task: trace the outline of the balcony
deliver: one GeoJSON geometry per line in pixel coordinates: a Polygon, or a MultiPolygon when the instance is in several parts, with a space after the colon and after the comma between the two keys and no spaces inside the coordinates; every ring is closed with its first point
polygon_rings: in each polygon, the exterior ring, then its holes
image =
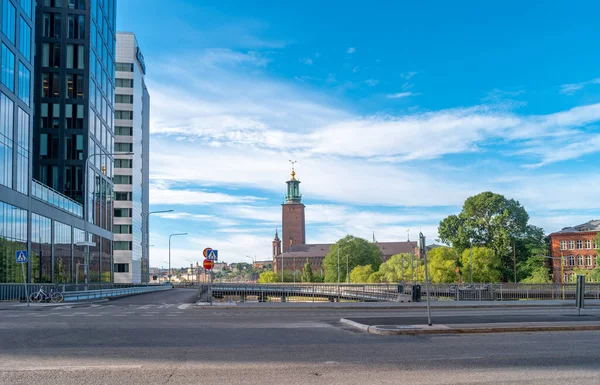
{"type": "Polygon", "coordinates": [[[32,179],[31,192],[31,196],[41,201],[45,202],[71,214],[79,217],[83,217],[83,206],[77,202],[66,196],[37,181],[32,179]]]}

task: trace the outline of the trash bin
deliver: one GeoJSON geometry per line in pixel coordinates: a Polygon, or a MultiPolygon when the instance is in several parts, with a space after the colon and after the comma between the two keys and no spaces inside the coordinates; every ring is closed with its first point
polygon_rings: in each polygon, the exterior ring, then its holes
{"type": "Polygon", "coordinates": [[[412,285],[412,301],[415,302],[420,302],[421,300],[421,286],[419,285],[412,285]]]}
{"type": "Polygon", "coordinates": [[[399,294],[403,294],[404,292],[404,285],[397,285],[397,293],[399,294]]]}

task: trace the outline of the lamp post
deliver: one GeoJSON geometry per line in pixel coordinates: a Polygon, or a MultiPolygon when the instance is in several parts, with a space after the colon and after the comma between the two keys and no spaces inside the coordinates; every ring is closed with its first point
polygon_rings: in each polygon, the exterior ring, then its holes
{"type": "Polygon", "coordinates": [[[174,236],[181,236],[189,234],[187,233],[174,233],[169,235],[169,272],[168,277],[170,281],[171,279],[171,238],[174,236]]]}
{"type": "MultiPolygon", "coordinates": [[[[148,258],[148,270],[150,265],[149,258],[149,246],[150,248],[149,241],[149,218],[151,214],[163,213],[167,213],[175,211],[172,209],[168,209],[170,210],[161,210],[149,212],[146,215],[146,240],[145,245],[143,239],[142,240],[143,247],[146,249],[146,255],[148,258]]],[[[149,282],[149,278],[148,276],[148,280],[149,282]]]]}
{"type": "Polygon", "coordinates": [[[84,195],[83,199],[84,215],[84,221],[88,221],[89,212],[89,208],[87,204],[87,200],[89,192],[87,175],[89,166],[89,161],[92,157],[99,156],[105,156],[128,155],[134,155],[134,152],[122,152],[117,153],[94,153],[89,155],[86,159],[84,170],[84,195]]]}
{"type": "Polygon", "coordinates": [[[473,264],[472,247],[472,239],[470,239],[470,280],[471,286],[473,283],[473,264]]]}
{"type": "Polygon", "coordinates": [[[340,244],[338,244],[337,262],[338,272],[337,271],[338,279],[338,287],[340,284],[340,244]]]}

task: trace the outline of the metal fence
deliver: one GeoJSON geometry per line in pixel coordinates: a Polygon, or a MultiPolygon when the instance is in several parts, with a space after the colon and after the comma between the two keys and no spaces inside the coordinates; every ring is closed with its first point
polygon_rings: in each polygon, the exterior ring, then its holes
{"type": "MultiPolygon", "coordinates": [[[[159,287],[159,285],[137,284],[112,284],[106,283],[78,284],[35,284],[27,283],[27,292],[30,293],[38,291],[42,287],[47,293],[52,289],[63,293],[67,298],[67,294],[72,293],[90,291],[131,288],[144,287],[159,287]]],[[[0,301],[9,301],[26,300],[25,288],[23,283],[11,283],[9,284],[0,284],[0,301]]]]}
{"type": "MultiPolygon", "coordinates": [[[[199,285],[199,296],[201,301],[209,302],[211,300],[219,302],[311,302],[328,301],[332,302],[347,301],[361,302],[374,301],[401,301],[406,302],[413,301],[413,285],[399,283],[377,284],[253,284],[213,283],[212,287],[208,285],[199,285]]],[[[501,301],[524,300],[575,300],[576,284],[517,284],[503,283],[501,284],[429,284],[430,299],[436,301],[501,301]]],[[[600,299],[600,284],[586,283],[585,299],[600,299]]],[[[424,301],[427,294],[425,283],[420,283],[417,288],[420,292],[420,298],[424,301]]]]}

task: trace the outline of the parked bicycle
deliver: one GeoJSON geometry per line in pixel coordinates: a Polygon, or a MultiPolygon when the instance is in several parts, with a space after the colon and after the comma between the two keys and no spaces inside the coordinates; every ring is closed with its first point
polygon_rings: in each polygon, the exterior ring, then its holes
{"type": "Polygon", "coordinates": [[[55,292],[53,288],[47,293],[41,286],[38,291],[31,294],[30,299],[31,302],[45,302],[49,300],[54,303],[58,303],[62,302],[64,298],[62,292],[55,292]]]}

